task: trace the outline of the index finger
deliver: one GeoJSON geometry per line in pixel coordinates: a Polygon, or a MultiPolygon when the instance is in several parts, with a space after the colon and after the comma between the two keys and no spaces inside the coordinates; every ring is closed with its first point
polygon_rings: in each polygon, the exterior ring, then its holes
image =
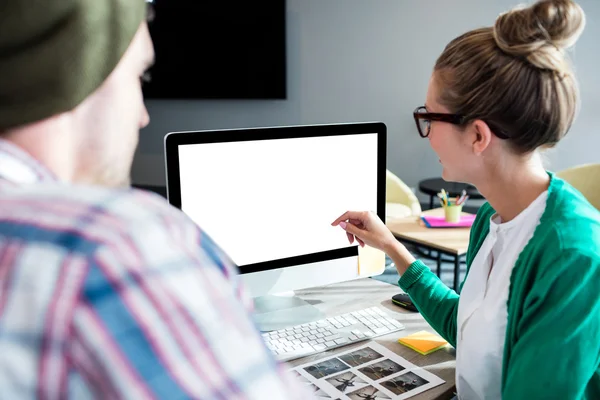
{"type": "Polygon", "coordinates": [[[331,225],[334,226],[338,225],[340,222],[345,221],[349,219],[360,220],[358,221],[364,222],[363,213],[358,211],[348,211],[342,215],[335,220],[331,225]]]}

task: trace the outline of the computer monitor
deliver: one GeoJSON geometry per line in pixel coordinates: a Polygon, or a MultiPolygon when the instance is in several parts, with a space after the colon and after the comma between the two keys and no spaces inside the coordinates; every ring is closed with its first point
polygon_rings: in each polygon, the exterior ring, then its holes
{"type": "MultiPolygon", "coordinates": [[[[368,271],[359,271],[358,262],[359,249],[357,243],[350,244],[344,231],[339,227],[332,227],[331,223],[347,210],[373,210],[385,222],[386,126],[381,122],[235,129],[169,133],[165,138],[165,151],[168,201],[188,215],[225,251],[238,266],[243,280],[255,299],[259,323],[264,330],[301,323],[306,320],[317,319],[317,310],[285,294],[295,290],[346,281],[369,275],[368,271]]],[[[380,270],[370,268],[371,274],[383,271],[383,258],[380,270]]]]}

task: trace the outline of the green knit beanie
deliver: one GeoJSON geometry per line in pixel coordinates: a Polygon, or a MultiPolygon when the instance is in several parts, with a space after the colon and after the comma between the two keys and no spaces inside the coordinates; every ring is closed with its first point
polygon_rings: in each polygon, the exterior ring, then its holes
{"type": "Polygon", "coordinates": [[[41,120],[74,108],[99,87],[114,69],[128,47],[146,15],[146,4],[144,0],[0,0],[0,131],[41,120]]]}

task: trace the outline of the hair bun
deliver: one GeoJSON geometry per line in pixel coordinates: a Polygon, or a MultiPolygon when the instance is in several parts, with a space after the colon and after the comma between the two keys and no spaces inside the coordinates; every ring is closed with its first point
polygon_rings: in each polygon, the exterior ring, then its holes
{"type": "Polygon", "coordinates": [[[493,30],[496,43],[503,52],[516,57],[524,58],[537,68],[555,71],[560,74],[568,73],[569,68],[564,54],[564,50],[574,45],[580,36],[585,26],[585,14],[581,7],[572,0],[542,0],[528,7],[519,7],[500,15],[497,19],[493,30]]]}

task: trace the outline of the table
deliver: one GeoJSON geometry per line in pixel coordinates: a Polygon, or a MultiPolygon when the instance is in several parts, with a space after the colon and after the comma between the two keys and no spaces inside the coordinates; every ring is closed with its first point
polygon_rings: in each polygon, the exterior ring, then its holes
{"type": "Polygon", "coordinates": [[[484,198],[473,185],[455,182],[448,182],[441,178],[431,178],[419,182],[419,190],[424,193],[430,195],[429,208],[432,209],[434,204],[434,200],[439,192],[443,189],[448,193],[448,196],[453,197],[460,196],[463,190],[465,190],[470,199],[482,199],[484,198]]]}
{"type": "MultiPolygon", "coordinates": [[[[460,265],[461,257],[465,255],[469,246],[470,232],[470,228],[439,228],[435,229],[425,227],[419,217],[412,216],[403,218],[386,220],[386,225],[398,240],[408,244],[425,247],[426,249],[437,251],[437,275],[441,276],[441,255],[444,254],[453,258],[454,262],[454,280],[453,287],[458,293],[460,265]]],[[[425,211],[421,215],[433,215],[437,216],[444,215],[443,207],[425,211]]],[[[463,216],[469,214],[462,212],[463,216]]]]}
{"type": "MultiPolygon", "coordinates": [[[[302,299],[314,305],[328,317],[334,316],[370,307],[377,306],[384,310],[388,315],[397,319],[405,325],[405,329],[375,338],[374,341],[404,358],[410,362],[442,378],[446,383],[415,396],[410,400],[441,399],[451,399],[455,390],[455,350],[450,345],[426,356],[420,354],[397,342],[398,338],[423,330],[434,331],[419,313],[410,312],[394,305],[391,301],[391,296],[403,292],[397,286],[367,278],[320,287],[296,291],[296,295],[302,299]]],[[[355,347],[359,347],[369,342],[364,341],[288,362],[291,367],[293,367],[339,353],[345,352],[355,347]]]]}

